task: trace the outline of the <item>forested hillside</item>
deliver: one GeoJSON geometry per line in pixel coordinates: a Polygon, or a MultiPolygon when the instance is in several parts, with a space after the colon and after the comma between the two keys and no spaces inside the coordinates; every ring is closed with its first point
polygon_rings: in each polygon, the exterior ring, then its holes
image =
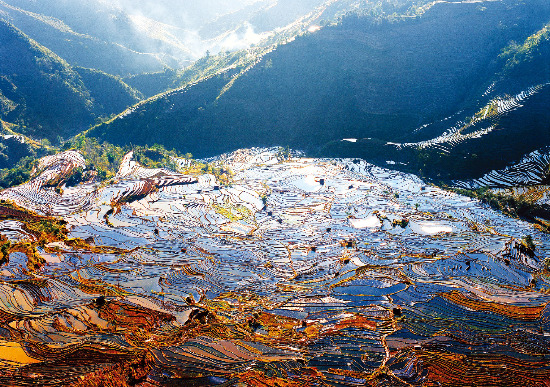
{"type": "Polygon", "coordinates": [[[122,75],[147,71],[160,71],[168,63],[175,64],[176,62],[167,57],[163,58],[137,49],[142,47],[131,47],[131,42],[139,42],[140,38],[134,31],[132,24],[127,15],[111,6],[98,6],[99,2],[75,0],[45,1],[12,0],[5,2],[0,0],[0,18],[8,21],[33,39],[55,52],[66,60],[72,65],[94,68],[113,74],[122,75]]]}
{"type": "Polygon", "coordinates": [[[45,138],[51,141],[57,141],[58,136],[66,138],[86,129],[99,117],[115,113],[138,101],[138,94],[119,79],[95,70],[76,69],[47,48],[34,41],[10,24],[0,20],[0,102],[0,119],[16,125],[21,133],[40,139],[45,138]]]}
{"type": "MultiPolygon", "coordinates": [[[[473,115],[493,98],[515,93],[549,81],[546,46],[541,42],[540,49],[521,49],[531,35],[538,33],[550,20],[550,4],[541,0],[516,1],[506,0],[501,2],[465,3],[440,3],[414,16],[377,19],[365,16],[347,16],[338,24],[298,38],[266,55],[253,67],[237,74],[230,70],[192,86],[169,93],[134,108],[113,121],[93,129],[89,134],[116,143],[146,143],[157,142],[202,156],[207,156],[242,147],[279,145],[300,148],[315,154],[357,156],[373,159],[388,157],[384,146],[387,142],[412,143],[430,140],[449,129],[451,122],[443,119],[458,114],[461,120],[473,115]],[[368,139],[361,142],[340,144],[344,138],[368,139]]],[[[514,150],[504,154],[497,164],[509,162],[540,140],[533,140],[530,145],[515,149],[516,141],[507,144],[514,150]]],[[[404,151],[404,162],[418,171],[418,149],[404,151]]],[[[480,173],[483,167],[470,169],[462,176],[480,173]]],[[[473,149],[468,148],[460,152],[468,161],[473,149]]],[[[494,146],[499,147],[504,139],[496,138],[494,146]]],[[[525,112],[536,121],[538,116],[525,112]]],[[[442,174],[432,169],[431,175],[442,174]]]]}
{"type": "MultiPolygon", "coordinates": [[[[147,50],[175,58],[174,46],[167,45],[166,25],[158,31],[156,43],[136,25],[136,11],[123,1],[105,5],[60,2],[49,8],[46,3],[15,0],[0,3],[1,18],[13,21],[52,46],[41,45],[9,22],[1,21],[2,36],[0,74],[0,116],[17,133],[56,142],[95,126],[87,135],[119,145],[157,143],[202,157],[251,146],[287,146],[305,151],[312,155],[357,157],[407,170],[438,181],[476,178],[492,170],[504,168],[548,143],[548,84],[550,80],[549,38],[550,4],[542,0],[509,0],[474,3],[470,2],[429,3],[394,0],[378,4],[349,0],[333,2],[314,0],[297,4],[291,1],[254,1],[220,7],[217,18],[212,7],[189,7],[185,10],[199,18],[188,25],[201,25],[200,39],[236,38],[251,25],[256,35],[284,26],[257,46],[242,50],[208,53],[188,67],[173,69],[163,64],[149,67],[132,57],[147,50]],[[111,47],[132,51],[125,59],[112,52],[111,47]],[[127,60],[137,67],[133,75],[127,60]],[[82,17],[88,10],[94,17],[82,17]],[[71,57],[60,55],[53,47],[71,57]]],[[[151,10],[147,19],[175,23],[178,16],[164,13],[173,4],[168,0],[156,6],[146,3],[139,5],[151,10]]]]}
{"type": "Polygon", "coordinates": [[[550,0],[0,0],[0,386],[195,386],[550,387],[550,19],[550,0]]]}
{"type": "Polygon", "coordinates": [[[200,2],[167,0],[156,1],[146,0],[138,2],[119,0],[108,2],[100,0],[0,0],[0,18],[8,21],[33,39],[57,53],[72,65],[96,69],[112,74],[124,76],[163,71],[167,68],[180,69],[202,57],[208,52],[215,53],[245,49],[252,45],[267,44],[282,37],[287,37],[308,28],[309,24],[323,20],[328,21],[347,11],[358,7],[359,0],[309,0],[305,1],[283,0],[249,0],[233,1],[205,0],[200,2]]]}

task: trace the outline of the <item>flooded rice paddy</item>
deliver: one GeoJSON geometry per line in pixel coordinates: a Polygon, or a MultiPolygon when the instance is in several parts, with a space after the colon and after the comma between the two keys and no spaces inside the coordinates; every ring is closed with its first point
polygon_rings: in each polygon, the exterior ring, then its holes
{"type": "Polygon", "coordinates": [[[276,149],[249,149],[222,156],[217,160],[235,173],[231,186],[221,186],[213,175],[187,176],[169,171],[142,168],[127,155],[116,178],[108,184],[80,184],[57,192],[46,183],[85,162],[79,154],[70,151],[42,161],[44,172],[29,183],[0,192],[0,199],[38,215],[25,215],[2,204],[1,233],[13,244],[37,239],[26,223],[34,216],[52,216],[66,221],[67,237],[34,245],[39,267],[30,269],[28,250],[11,251],[0,268],[0,385],[102,385],[104,380],[120,381],[121,385],[381,386],[546,386],[550,385],[550,279],[543,269],[550,245],[548,236],[527,223],[504,216],[473,200],[429,185],[414,176],[379,168],[363,161],[301,158],[279,159],[276,149]]]}

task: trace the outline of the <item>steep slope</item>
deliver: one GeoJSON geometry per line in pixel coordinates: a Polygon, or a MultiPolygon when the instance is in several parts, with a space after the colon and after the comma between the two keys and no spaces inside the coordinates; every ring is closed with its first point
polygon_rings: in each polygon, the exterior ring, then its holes
{"type": "MultiPolygon", "coordinates": [[[[550,145],[550,111],[548,107],[550,98],[550,23],[518,44],[513,42],[502,51],[497,60],[501,70],[489,82],[489,88],[477,97],[477,106],[459,111],[447,118],[421,127],[415,130],[408,143],[386,144],[382,151],[373,149],[366,138],[352,144],[348,143],[331,144],[332,148],[347,149],[344,153],[363,154],[367,148],[373,155],[397,161],[403,168],[416,171],[421,169],[425,175],[438,180],[454,179],[469,180],[488,173],[492,178],[479,180],[486,186],[495,186],[519,184],[540,184],[547,174],[548,162],[543,156],[547,151],[544,147],[550,145]],[[520,177],[518,167],[509,168],[530,153],[529,159],[539,157],[535,168],[526,168],[520,177]]],[[[454,182],[468,187],[471,183],[454,182]]]]}
{"type": "Polygon", "coordinates": [[[425,0],[419,0],[413,3],[409,0],[397,0],[374,3],[357,0],[314,0],[299,2],[288,0],[266,0],[256,2],[240,10],[220,17],[211,22],[201,26],[198,33],[202,40],[203,50],[207,48],[206,54],[191,65],[180,70],[166,69],[159,72],[131,75],[123,79],[148,97],[158,94],[167,90],[181,87],[223,71],[229,67],[234,68],[237,61],[243,69],[255,64],[262,55],[281,45],[292,41],[298,36],[319,30],[323,26],[334,24],[346,14],[369,15],[374,21],[397,13],[409,16],[423,13],[421,5],[429,2],[425,0]]]}
{"type": "Polygon", "coordinates": [[[0,87],[4,96],[12,102],[11,107],[4,110],[3,119],[12,122],[24,123],[29,132],[46,137],[52,137],[54,133],[65,134],[73,124],[76,128],[84,128],[92,115],[92,104],[90,96],[78,74],[74,72],[68,64],[49,50],[33,41],[18,30],[4,22],[0,22],[0,56],[2,60],[0,64],[0,73],[2,77],[2,83],[0,87]]]}
{"type": "MultiPolygon", "coordinates": [[[[258,64],[235,75],[228,71],[187,88],[175,91],[125,113],[108,124],[97,127],[89,134],[114,142],[123,143],[130,140],[135,143],[159,142],[197,155],[204,156],[241,147],[256,146],[288,145],[327,155],[346,154],[367,157],[370,150],[388,142],[417,142],[431,139],[438,131],[416,131],[420,126],[441,120],[459,111],[478,111],[485,103],[480,96],[501,72],[503,65],[499,55],[512,39],[520,43],[550,20],[550,4],[541,0],[516,1],[507,0],[500,2],[469,2],[437,3],[420,16],[377,22],[368,17],[347,17],[339,24],[299,38],[264,56],[258,64]],[[371,138],[372,146],[357,149],[357,144],[351,144],[353,151],[338,149],[343,138],[371,138]]],[[[504,85],[517,76],[511,73],[505,76],[504,85]]]]}
{"type": "Polygon", "coordinates": [[[0,1],[0,18],[8,21],[33,39],[57,53],[73,65],[99,69],[112,74],[123,75],[142,72],[162,70],[165,66],[178,64],[173,58],[155,55],[148,51],[154,43],[137,32],[133,23],[127,14],[111,5],[97,1],[44,1],[38,2],[23,0],[0,1]]]}
{"type": "Polygon", "coordinates": [[[36,42],[8,23],[0,21],[0,93],[1,119],[18,125],[21,132],[34,137],[56,140],[58,136],[65,137],[86,129],[98,117],[112,114],[138,101],[136,92],[116,78],[105,74],[83,69],[76,70],[54,53],[36,42]]]}
{"type": "Polygon", "coordinates": [[[342,5],[334,7],[334,0],[311,0],[299,2],[286,0],[242,0],[229,2],[216,0],[208,0],[199,2],[166,0],[158,1],[149,0],[137,2],[122,0],[108,2],[101,0],[44,0],[39,2],[32,0],[0,0],[0,17],[9,21],[39,43],[53,50],[73,65],[99,69],[108,73],[125,76],[148,72],[158,72],[167,67],[181,68],[205,55],[208,51],[215,53],[242,49],[283,36],[290,36],[305,28],[321,14],[327,20],[346,9],[358,0],[336,0],[342,5]]]}
{"type": "Polygon", "coordinates": [[[84,83],[90,94],[90,96],[93,100],[98,114],[108,115],[121,112],[129,106],[134,104],[144,97],[138,92],[129,86],[118,77],[105,73],[99,70],[77,67],[73,67],[74,71],[76,71],[84,83]]]}

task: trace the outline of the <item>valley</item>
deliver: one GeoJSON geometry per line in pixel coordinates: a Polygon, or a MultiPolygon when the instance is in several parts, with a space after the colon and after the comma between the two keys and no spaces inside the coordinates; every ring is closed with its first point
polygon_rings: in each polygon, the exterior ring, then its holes
{"type": "Polygon", "coordinates": [[[382,0],[208,0],[202,1],[0,0],[0,386],[333,386],[547,386],[550,375],[550,204],[548,196],[550,179],[550,4],[545,0],[442,1],[382,0]]]}

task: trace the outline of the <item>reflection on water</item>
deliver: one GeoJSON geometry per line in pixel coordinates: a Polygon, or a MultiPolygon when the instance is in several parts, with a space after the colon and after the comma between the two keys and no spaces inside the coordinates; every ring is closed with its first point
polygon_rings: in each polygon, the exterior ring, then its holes
{"type": "MultiPolygon", "coordinates": [[[[115,183],[105,186],[83,184],[59,194],[44,186],[45,177],[3,192],[0,197],[40,213],[58,215],[68,222],[69,237],[88,241],[86,245],[66,244],[62,241],[36,248],[45,263],[39,270],[28,270],[25,252],[13,252],[0,268],[0,385],[75,383],[98,385],[108,378],[135,384],[226,385],[384,385],[543,385],[550,376],[549,280],[541,265],[548,251],[548,238],[526,223],[500,215],[473,200],[426,185],[417,178],[352,160],[318,160],[301,158],[279,161],[275,150],[252,149],[220,157],[235,173],[233,186],[221,188],[210,174],[194,180],[165,170],[147,170],[126,158],[115,183]],[[533,251],[520,239],[530,233],[537,248],[533,251]]],[[[33,238],[16,218],[2,221],[2,234],[14,242],[33,238]]],[[[72,151],[49,162],[48,179],[82,161],[72,151]]]]}

